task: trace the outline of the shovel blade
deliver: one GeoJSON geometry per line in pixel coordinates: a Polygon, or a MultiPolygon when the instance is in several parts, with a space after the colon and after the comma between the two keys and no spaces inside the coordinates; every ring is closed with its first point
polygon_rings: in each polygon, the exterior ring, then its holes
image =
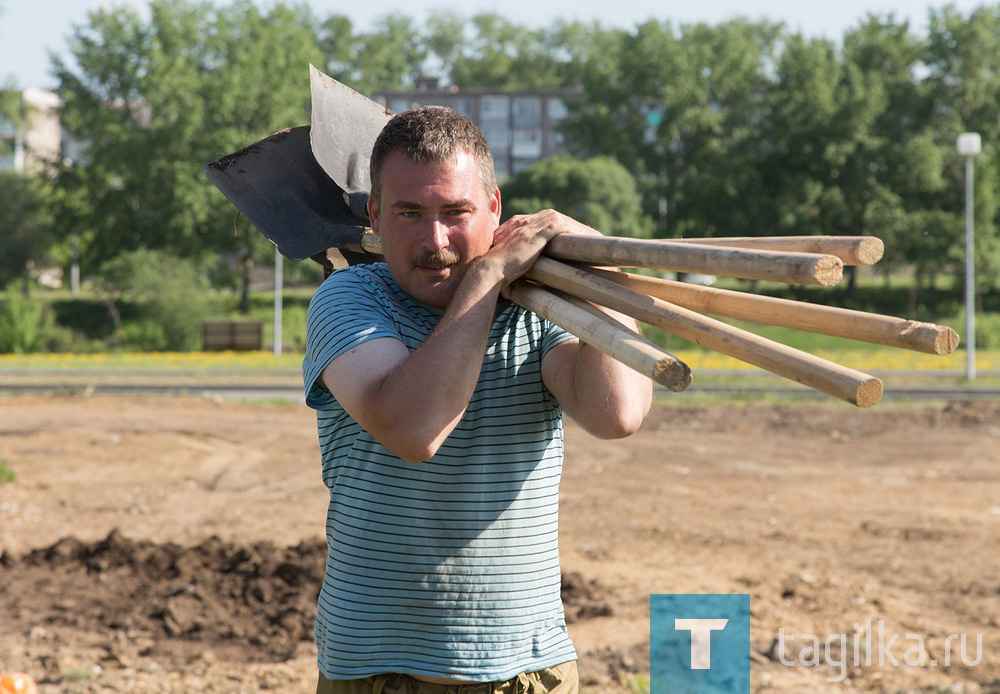
{"type": "Polygon", "coordinates": [[[258,142],[205,166],[206,175],[279,251],[285,257],[291,260],[301,260],[333,248],[356,246],[368,222],[354,213],[346,201],[344,190],[328,176],[315,160],[311,151],[309,126],[300,126],[278,132],[258,142]]]}
{"type": "Polygon", "coordinates": [[[357,215],[365,216],[365,205],[370,189],[369,163],[373,144],[384,126],[394,113],[327,75],[310,64],[311,112],[311,148],[316,161],[335,183],[348,194],[348,204],[357,215]]]}

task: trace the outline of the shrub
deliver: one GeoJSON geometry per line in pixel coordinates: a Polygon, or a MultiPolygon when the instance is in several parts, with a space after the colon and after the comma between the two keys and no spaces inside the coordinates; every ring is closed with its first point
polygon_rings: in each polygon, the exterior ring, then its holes
{"type": "Polygon", "coordinates": [[[108,300],[109,308],[118,312],[119,328],[115,336],[121,347],[128,349],[172,351],[189,351],[201,348],[202,321],[215,310],[216,301],[212,294],[204,270],[194,263],[165,252],[142,249],[115,258],[104,265],[101,273],[106,294],[118,298],[108,300]],[[126,317],[115,305],[116,301],[135,307],[134,316],[126,317]]]}
{"type": "Polygon", "coordinates": [[[0,458],[0,487],[5,484],[14,482],[16,479],[16,475],[14,471],[8,467],[6,460],[0,458]]]}
{"type": "Polygon", "coordinates": [[[41,350],[44,346],[47,334],[51,331],[53,323],[51,315],[42,302],[21,290],[13,283],[7,287],[4,300],[0,305],[0,352],[27,353],[41,350]]]}
{"type": "MultiPolygon", "coordinates": [[[[1000,313],[977,313],[975,315],[975,337],[976,347],[980,349],[1000,349],[1000,313]]],[[[965,336],[965,312],[963,311],[954,319],[946,322],[958,333],[964,342],[965,336]]]]}

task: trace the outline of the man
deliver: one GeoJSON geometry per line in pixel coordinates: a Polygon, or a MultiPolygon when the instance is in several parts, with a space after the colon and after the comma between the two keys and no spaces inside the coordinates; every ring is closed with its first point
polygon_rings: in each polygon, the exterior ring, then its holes
{"type": "Polygon", "coordinates": [[[562,460],[562,410],[598,437],[622,437],[636,431],[651,404],[651,381],[502,297],[503,290],[531,266],[547,241],[558,232],[597,233],[551,210],[500,224],[501,202],[488,146],[475,125],[449,108],[427,107],[398,114],[385,127],[373,148],[368,210],[373,231],[380,236],[386,263],[346,268],[333,274],[319,289],[310,306],[304,374],[308,403],[317,410],[324,479],[332,493],[327,522],[329,556],[315,624],[320,678],[317,691],[344,694],[433,691],[484,682],[482,692],[524,690],[575,692],[575,654],[563,618],[557,545],[557,502],[562,460]]]}

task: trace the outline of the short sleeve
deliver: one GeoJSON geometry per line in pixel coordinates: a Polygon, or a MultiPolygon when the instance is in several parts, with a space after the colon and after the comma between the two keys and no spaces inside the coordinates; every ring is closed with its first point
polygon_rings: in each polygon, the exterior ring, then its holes
{"type": "Polygon", "coordinates": [[[569,340],[578,339],[575,335],[556,325],[546,320],[539,318],[542,322],[543,326],[541,345],[541,358],[544,358],[552,348],[569,340]]]}
{"type": "Polygon", "coordinates": [[[306,350],[302,367],[306,401],[309,406],[320,409],[330,404],[332,396],[319,381],[322,372],[331,361],[341,354],[369,340],[387,337],[401,339],[383,289],[376,278],[361,267],[349,267],[334,272],[319,288],[310,303],[307,319],[306,350]]]}

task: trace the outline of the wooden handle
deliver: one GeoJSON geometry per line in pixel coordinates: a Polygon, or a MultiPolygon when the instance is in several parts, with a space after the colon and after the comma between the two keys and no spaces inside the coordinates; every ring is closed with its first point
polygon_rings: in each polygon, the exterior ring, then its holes
{"type": "MultiPolygon", "coordinates": [[[[842,277],[843,261],[833,255],[699,245],[695,243],[564,234],[560,234],[549,241],[544,251],[546,256],[594,265],[625,267],[641,267],[798,284],[817,284],[823,286],[834,286],[842,277]]],[[[351,249],[381,255],[381,241],[373,232],[367,230],[361,237],[357,246],[351,249]]]]}
{"type": "Polygon", "coordinates": [[[739,329],[719,321],[616,284],[583,270],[541,257],[529,272],[527,277],[623,313],[706,347],[734,357],[862,407],[871,407],[881,399],[883,383],[876,378],[739,329]]]}
{"type": "Polygon", "coordinates": [[[845,265],[872,265],[881,260],[884,252],[884,244],[879,238],[871,236],[763,236],[761,237],[727,237],[670,239],[674,242],[753,249],[825,254],[833,255],[841,259],[845,265]]]}
{"type": "Polygon", "coordinates": [[[842,279],[843,262],[836,256],[703,245],[694,243],[566,234],[560,234],[549,241],[544,252],[546,256],[593,265],[651,268],[798,284],[817,284],[821,286],[833,286],[842,279]]]}
{"type": "Polygon", "coordinates": [[[955,331],[945,326],[841,308],[825,306],[728,290],[704,287],[661,279],[588,268],[587,271],[626,287],[695,311],[867,342],[939,355],[951,354],[958,346],[959,338],[955,331]]]}
{"type": "Polygon", "coordinates": [[[509,296],[514,302],[572,333],[588,344],[609,355],[673,391],[682,391],[690,385],[692,378],[690,368],[675,357],[637,333],[623,326],[591,306],[587,307],[581,302],[560,297],[551,292],[523,281],[519,281],[510,286],[509,296]]]}

